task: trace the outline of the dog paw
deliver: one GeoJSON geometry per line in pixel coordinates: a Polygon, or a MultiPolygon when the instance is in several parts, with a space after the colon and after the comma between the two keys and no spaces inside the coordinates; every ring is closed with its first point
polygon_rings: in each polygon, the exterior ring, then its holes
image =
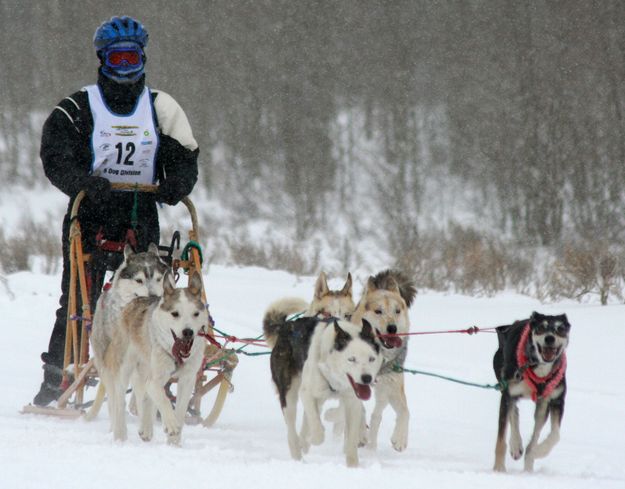
{"type": "Polygon", "coordinates": [[[164,430],[167,436],[167,441],[169,445],[180,445],[181,433],[181,427],[177,423],[173,422],[165,425],[164,430]]]}
{"type": "Polygon", "coordinates": [[[494,471],[496,472],[505,473],[506,471],[505,463],[503,462],[496,462],[493,468],[494,471]]]}
{"type": "Polygon", "coordinates": [[[298,461],[302,459],[302,451],[300,447],[295,446],[289,446],[291,456],[294,460],[298,460],[298,461]]]}
{"type": "Polygon", "coordinates": [[[391,439],[391,443],[394,449],[399,452],[404,451],[407,447],[408,443],[407,436],[393,436],[391,439]]]}
{"type": "Polygon", "coordinates": [[[153,433],[150,431],[145,430],[147,431],[139,431],[139,435],[142,440],[142,441],[147,442],[151,441],[153,436],[153,433]]]}
{"type": "Polygon", "coordinates": [[[182,432],[178,431],[176,432],[167,434],[167,441],[168,445],[175,446],[181,446],[181,433],[182,432]]]}
{"type": "Polygon", "coordinates": [[[346,463],[347,467],[354,468],[359,466],[359,462],[357,454],[355,455],[347,455],[346,458],[346,463]]]}
{"type": "Polygon", "coordinates": [[[407,447],[407,442],[393,442],[392,440],[392,445],[395,450],[399,452],[400,452],[404,451],[407,447]]]}
{"type": "Polygon", "coordinates": [[[526,456],[525,458],[524,465],[524,470],[527,472],[533,472],[534,470],[534,459],[526,456]]]}
{"type": "Polygon", "coordinates": [[[320,445],[324,442],[325,436],[325,431],[323,427],[318,428],[320,429],[314,429],[311,434],[310,441],[311,445],[320,445]]]}
{"type": "Polygon", "coordinates": [[[511,443],[510,449],[510,453],[511,457],[515,460],[519,460],[522,457],[523,453],[523,448],[521,444],[511,443]]]}
{"type": "Polygon", "coordinates": [[[366,425],[365,425],[361,428],[359,436],[359,442],[358,446],[360,447],[364,447],[368,446],[369,442],[369,434],[368,429],[366,425]]]}

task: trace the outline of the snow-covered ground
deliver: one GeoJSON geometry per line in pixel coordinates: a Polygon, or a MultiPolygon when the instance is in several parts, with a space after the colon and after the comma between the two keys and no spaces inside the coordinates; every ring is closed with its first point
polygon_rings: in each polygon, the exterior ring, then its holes
{"type": "MultiPolygon", "coordinates": [[[[186,425],[181,448],[167,446],[160,427],[152,443],[142,443],[136,433],[136,420],[129,416],[129,440],[123,444],[113,442],[105,408],[95,422],[19,414],[20,408],[31,400],[41,382],[40,352],[46,349],[57,301],[60,277],[29,273],[8,275],[8,288],[0,282],[0,311],[3,339],[0,343],[0,369],[3,378],[0,405],[0,489],[24,489],[221,487],[294,488],[348,487],[352,488],[393,487],[446,489],[543,487],[574,489],[625,488],[625,384],[621,378],[625,368],[625,305],[600,306],[591,304],[564,303],[544,305],[524,296],[505,294],[483,299],[425,292],[419,294],[410,314],[414,331],[421,331],[494,326],[526,317],[534,310],[549,313],[567,313],[572,324],[568,378],[569,387],[561,440],[548,458],[537,461],[534,475],[522,472],[522,461],[507,460],[508,474],[492,473],[499,395],[496,391],[465,386],[422,375],[407,375],[406,386],[411,413],[409,448],[397,454],[388,443],[394,418],[389,408],[384,418],[378,452],[360,450],[361,468],[346,469],[339,440],[329,435],[321,447],[312,447],[304,462],[290,460],[283,420],[270,378],[268,356],[242,357],[233,377],[234,392],[228,396],[223,413],[212,429],[186,425]]],[[[289,274],[256,268],[230,268],[213,266],[203,272],[212,314],[219,329],[240,337],[259,335],[264,308],[273,300],[284,295],[311,296],[315,277],[297,278],[289,274]]],[[[413,336],[406,366],[485,384],[494,382],[490,361],[497,344],[496,335],[485,332],[472,336],[456,334],[413,336]]],[[[521,428],[526,442],[532,429],[532,403],[521,403],[521,428]]],[[[358,277],[356,296],[360,293],[364,277],[358,277]]],[[[339,276],[330,285],[343,284],[339,276]]]]}

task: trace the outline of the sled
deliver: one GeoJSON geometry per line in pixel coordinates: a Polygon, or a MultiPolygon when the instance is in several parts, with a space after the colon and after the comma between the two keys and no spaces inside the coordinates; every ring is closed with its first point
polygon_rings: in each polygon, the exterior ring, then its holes
{"type": "MultiPolygon", "coordinates": [[[[30,405],[24,406],[21,412],[27,414],[41,414],[76,419],[86,413],[86,408],[97,401],[84,402],[86,387],[98,385],[98,373],[89,352],[89,338],[94,309],[90,303],[91,291],[91,280],[88,269],[95,256],[83,252],[81,230],[78,215],[79,208],[86,194],[82,190],[75,198],[71,212],[71,225],[69,234],[70,250],[70,276],[62,387],[64,391],[57,401],[55,406],[41,407],[30,405]]],[[[207,324],[204,365],[198,373],[193,396],[189,404],[187,422],[211,427],[221,414],[227,394],[232,390],[231,378],[239,359],[234,350],[225,349],[215,340],[212,324],[207,324]],[[216,386],[218,390],[209,413],[204,419],[200,412],[202,398],[216,386]]],[[[190,274],[197,272],[201,275],[202,259],[198,243],[199,239],[197,216],[194,203],[186,196],[181,202],[187,207],[191,221],[191,228],[188,233],[189,243],[179,256],[174,256],[180,245],[180,234],[175,232],[169,247],[159,246],[160,251],[167,250],[172,271],[177,279],[181,269],[190,274]]],[[[152,185],[112,184],[112,189],[143,192],[155,192],[158,187],[152,185]]],[[[96,398],[101,401],[105,394],[103,384],[99,383],[96,398]]],[[[202,300],[206,305],[206,295],[202,277],[202,300]]]]}

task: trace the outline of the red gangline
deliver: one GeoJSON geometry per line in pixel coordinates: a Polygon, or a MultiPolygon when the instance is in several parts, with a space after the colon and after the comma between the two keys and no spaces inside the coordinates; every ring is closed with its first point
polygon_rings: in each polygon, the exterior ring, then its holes
{"type": "MultiPolygon", "coordinates": [[[[403,333],[396,333],[397,336],[420,335],[426,335],[443,334],[456,333],[473,335],[479,332],[495,332],[496,328],[495,327],[487,328],[480,328],[476,326],[473,326],[466,329],[450,330],[423,331],[403,333]]],[[[387,335],[381,335],[384,336],[389,336],[387,335]]]]}

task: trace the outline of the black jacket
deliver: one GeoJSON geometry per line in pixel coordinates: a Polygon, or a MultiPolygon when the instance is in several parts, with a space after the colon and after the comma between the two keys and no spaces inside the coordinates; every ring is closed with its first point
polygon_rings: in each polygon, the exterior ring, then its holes
{"type": "MultiPolygon", "coordinates": [[[[71,198],[64,226],[64,241],[67,237],[68,219],[73,201],[78,192],[83,189],[85,181],[89,178],[92,160],[91,139],[93,121],[86,90],[81,90],[62,100],[54,109],[44,124],[40,153],[46,177],[59,189],[71,198]]],[[[160,140],[156,160],[158,180],[160,184],[167,180],[175,180],[175,187],[180,199],[190,193],[196,183],[198,175],[197,159],[199,151],[183,111],[170,96],[162,92],[152,91],[160,140]],[[162,99],[157,103],[159,95],[162,99]]],[[[87,245],[98,229],[103,228],[106,238],[112,240],[122,240],[130,224],[135,197],[134,192],[113,192],[110,199],[103,205],[96,204],[87,199],[82,200],[79,215],[79,220],[87,245]]],[[[100,74],[97,82],[109,107],[116,113],[129,114],[145,86],[145,76],[133,85],[121,85],[100,74]]],[[[158,240],[158,218],[155,195],[148,193],[137,193],[137,214],[140,226],[142,249],[150,241],[158,240]]]]}

